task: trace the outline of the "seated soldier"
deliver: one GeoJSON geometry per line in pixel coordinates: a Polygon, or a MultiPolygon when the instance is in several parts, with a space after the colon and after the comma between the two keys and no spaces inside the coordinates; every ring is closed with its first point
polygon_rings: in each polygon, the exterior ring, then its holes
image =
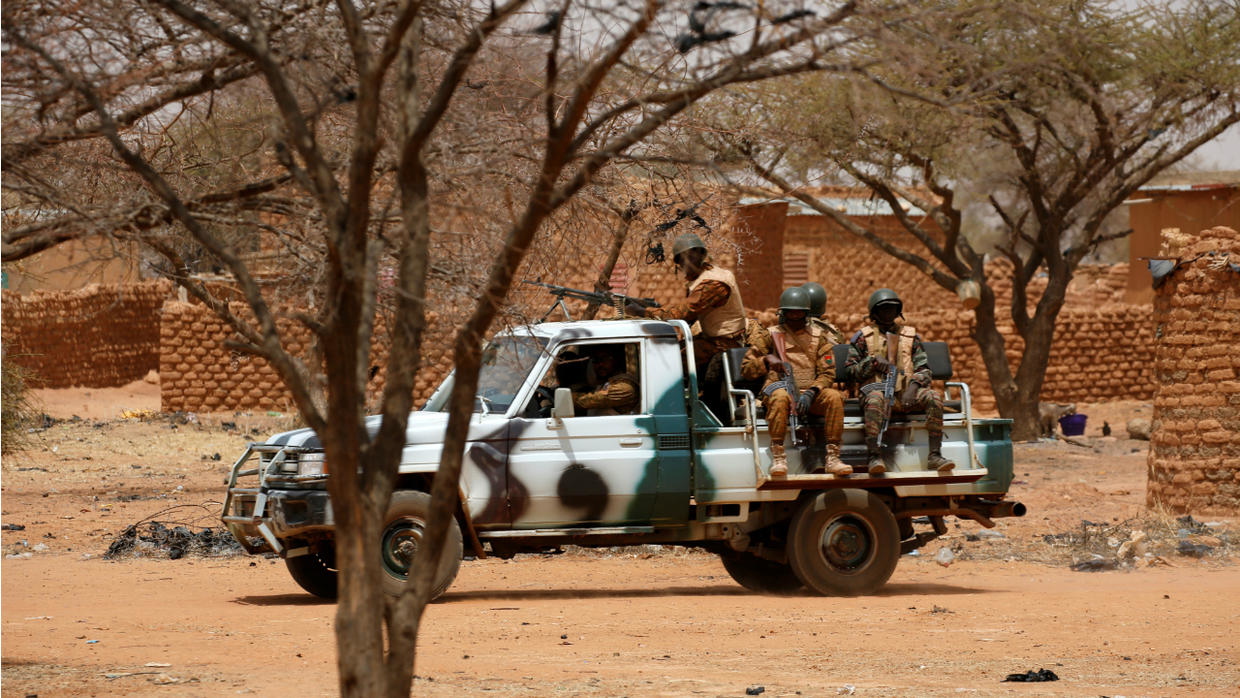
{"type": "Polygon", "coordinates": [[[784,290],[780,300],[780,322],[755,339],[755,344],[746,357],[746,367],[751,367],[759,359],[769,368],[762,396],[765,404],[772,458],[770,474],[774,479],[788,475],[784,443],[791,409],[796,409],[799,417],[806,420],[811,415],[824,416],[823,436],[827,451],[825,468],[828,473],[841,476],[851,474],[852,469],[839,458],[843,427],[843,396],[832,387],[836,377],[830,336],[818,327],[808,323],[809,297],[803,288],[795,287],[784,290]],[[791,367],[791,377],[785,374],[785,367],[791,367]]]}
{"type": "Polygon", "coordinates": [[[846,379],[861,385],[866,446],[869,455],[868,472],[872,475],[885,473],[886,467],[879,450],[878,437],[886,411],[883,390],[883,382],[891,365],[888,361],[888,333],[898,336],[895,364],[898,371],[891,412],[925,411],[929,446],[928,469],[949,473],[956,466],[941,455],[943,406],[941,397],[930,387],[931,373],[921,339],[912,327],[898,323],[897,318],[902,319],[902,302],[893,290],[884,288],[873,292],[868,303],[870,322],[855,334],[851,340],[847,362],[841,374],[846,379]]]}
{"type": "Polygon", "coordinates": [[[625,366],[624,349],[622,345],[600,345],[588,346],[587,352],[594,375],[599,383],[593,390],[587,389],[579,391],[575,387],[573,399],[575,409],[589,416],[636,414],[639,408],[640,392],[638,380],[634,375],[621,371],[625,366]]]}

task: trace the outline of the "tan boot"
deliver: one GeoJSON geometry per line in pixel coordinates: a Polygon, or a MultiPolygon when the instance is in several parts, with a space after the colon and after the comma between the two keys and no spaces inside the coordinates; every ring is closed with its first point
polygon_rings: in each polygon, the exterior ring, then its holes
{"type": "Polygon", "coordinates": [[[955,464],[951,461],[942,456],[940,452],[934,451],[929,454],[927,461],[927,469],[934,470],[940,473],[949,473],[955,468],[955,464]]]}
{"type": "Polygon", "coordinates": [[[772,463],[769,469],[769,477],[773,479],[787,478],[788,470],[784,447],[781,445],[772,445],[771,449],[772,463]]]}
{"type": "Polygon", "coordinates": [[[844,476],[852,474],[853,468],[840,459],[840,446],[837,444],[828,444],[825,466],[828,473],[835,476],[844,476]]]}

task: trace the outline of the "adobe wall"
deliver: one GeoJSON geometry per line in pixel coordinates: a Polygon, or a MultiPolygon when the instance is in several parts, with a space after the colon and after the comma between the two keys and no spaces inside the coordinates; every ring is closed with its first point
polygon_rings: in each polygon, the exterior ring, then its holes
{"type": "Polygon", "coordinates": [[[1240,237],[1234,229],[1217,227],[1204,231],[1186,247],[1169,253],[1184,261],[1156,291],[1153,317],[1160,334],[1155,343],[1155,393],[1148,467],[1147,503],[1177,513],[1236,515],[1240,510],[1240,355],[1235,348],[1240,342],[1240,274],[1228,264],[1240,264],[1240,237]]]}
{"type": "Polygon", "coordinates": [[[49,388],[120,386],[141,378],[159,366],[159,310],[171,292],[171,283],[162,281],[137,284],[94,284],[75,291],[37,291],[23,295],[6,290],[2,302],[4,359],[35,372],[38,386],[49,388]]]}

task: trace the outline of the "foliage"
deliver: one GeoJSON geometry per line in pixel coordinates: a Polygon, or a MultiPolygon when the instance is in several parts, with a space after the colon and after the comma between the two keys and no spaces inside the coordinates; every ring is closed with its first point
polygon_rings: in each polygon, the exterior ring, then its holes
{"type": "Polygon", "coordinates": [[[27,429],[38,422],[41,415],[31,389],[38,382],[33,372],[21,366],[12,360],[6,347],[3,353],[4,358],[0,362],[0,393],[2,397],[0,403],[0,441],[3,452],[8,453],[21,449],[28,442],[27,429]]]}

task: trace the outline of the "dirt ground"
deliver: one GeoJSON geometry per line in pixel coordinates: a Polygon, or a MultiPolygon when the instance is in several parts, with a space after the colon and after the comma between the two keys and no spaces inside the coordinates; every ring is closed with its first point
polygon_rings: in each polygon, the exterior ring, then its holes
{"type": "MultiPolygon", "coordinates": [[[[900,564],[891,582],[876,596],[855,599],[753,595],[733,582],[713,555],[676,549],[633,548],[465,562],[453,588],[428,611],[418,649],[416,695],[742,696],[760,686],[766,696],[1113,695],[1236,695],[1240,685],[1240,568],[1234,564],[1240,528],[1235,520],[1212,517],[1186,523],[1144,508],[1146,442],[1128,440],[1122,426],[1130,416],[1149,413],[1148,404],[1079,405],[1090,426],[1078,445],[1047,441],[1017,445],[1014,497],[1029,506],[1027,517],[998,521],[999,537],[977,537],[982,527],[966,521],[900,564]],[[1102,572],[1073,571],[1069,565],[1094,559],[1110,560],[1135,530],[1149,536],[1134,564],[1102,572]],[[1057,683],[1004,683],[1005,675],[1046,668],[1059,676],[1057,683]],[[1183,540],[1206,551],[1200,559],[1176,552],[1183,540]],[[954,562],[945,568],[933,559],[941,548],[953,550],[954,562]],[[1103,418],[1116,430],[1110,439],[1099,434],[1103,418]]],[[[63,420],[31,435],[28,448],[2,458],[2,696],[154,695],[207,696],[230,694],[321,696],[335,694],[333,606],[297,588],[279,560],[239,555],[170,557],[165,550],[111,560],[102,556],[127,526],[148,519],[191,527],[216,527],[226,471],[247,442],[292,425],[290,418],[265,414],[157,415],[158,393],[146,386],[118,392],[46,391],[40,396],[48,413],[63,420]]]]}

